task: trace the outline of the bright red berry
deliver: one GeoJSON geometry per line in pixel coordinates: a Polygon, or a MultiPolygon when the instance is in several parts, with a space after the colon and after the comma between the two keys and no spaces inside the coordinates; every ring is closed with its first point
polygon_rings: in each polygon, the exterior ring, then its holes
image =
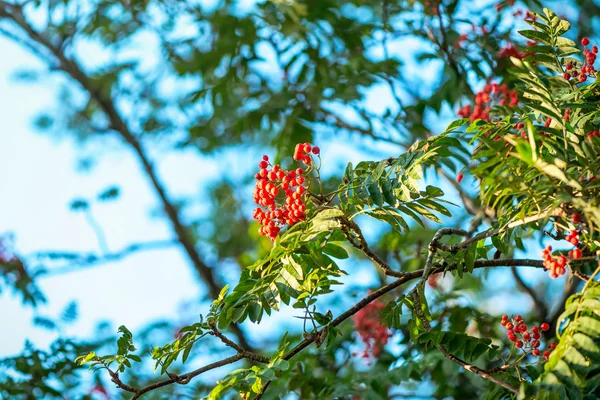
{"type": "Polygon", "coordinates": [[[461,172],[459,172],[456,177],[456,182],[460,183],[463,179],[464,178],[464,174],[461,172]]]}
{"type": "Polygon", "coordinates": [[[314,146],[312,149],[312,153],[316,155],[320,154],[320,148],[318,146],[314,146]]]}
{"type": "Polygon", "coordinates": [[[543,354],[543,355],[547,360],[550,356],[550,352],[549,351],[545,351],[543,354]]]}
{"type": "Polygon", "coordinates": [[[581,43],[583,46],[587,46],[590,42],[588,38],[585,37],[581,39],[581,43]]]}
{"type": "Polygon", "coordinates": [[[258,165],[260,169],[266,169],[268,166],[268,162],[264,160],[262,161],[260,161],[258,165]]]}
{"type": "Polygon", "coordinates": [[[542,331],[548,331],[550,328],[549,324],[545,322],[541,324],[540,327],[542,331]]]}
{"type": "Polygon", "coordinates": [[[533,348],[538,348],[540,345],[540,341],[538,339],[534,339],[536,340],[533,340],[531,344],[533,348]]]}
{"type": "Polygon", "coordinates": [[[574,259],[578,259],[582,257],[582,250],[578,248],[572,250],[571,257],[574,259]]]}
{"type": "Polygon", "coordinates": [[[537,356],[539,356],[540,352],[540,350],[539,349],[535,349],[532,351],[532,355],[537,356]]]}
{"type": "Polygon", "coordinates": [[[523,346],[523,342],[521,340],[517,340],[519,341],[516,341],[515,346],[518,348],[522,348],[523,346]]]}

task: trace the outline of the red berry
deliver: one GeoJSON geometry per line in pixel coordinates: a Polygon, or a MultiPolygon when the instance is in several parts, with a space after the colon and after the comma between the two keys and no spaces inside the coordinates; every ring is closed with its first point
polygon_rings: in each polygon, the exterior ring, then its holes
{"type": "Polygon", "coordinates": [[[549,346],[551,349],[555,349],[557,345],[557,344],[556,342],[552,342],[549,346]]]}
{"type": "Polygon", "coordinates": [[[304,171],[302,168],[297,168],[296,170],[296,174],[298,175],[302,175],[304,171]]]}
{"type": "Polygon", "coordinates": [[[518,348],[522,348],[523,346],[523,342],[521,340],[517,340],[519,341],[516,341],[515,346],[518,348]]]}
{"type": "Polygon", "coordinates": [[[595,53],[598,53],[598,48],[597,46],[593,46],[592,50],[594,54],[595,53]]]}
{"type": "Polygon", "coordinates": [[[503,315],[502,318],[502,320],[508,320],[508,316],[507,315],[503,315]]]}
{"type": "Polygon", "coordinates": [[[534,339],[536,340],[533,340],[531,345],[532,345],[533,348],[538,348],[540,345],[540,341],[538,339],[534,339]]]}
{"type": "Polygon", "coordinates": [[[563,75],[564,80],[570,80],[571,78],[571,74],[567,72],[566,71],[563,75]]]}
{"type": "Polygon", "coordinates": [[[263,155],[262,159],[265,161],[268,161],[269,159],[270,158],[266,155],[263,155]]]}
{"type": "Polygon", "coordinates": [[[550,352],[549,351],[545,351],[543,354],[543,355],[547,360],[550,356],[550,352]]]}
{"type": "Polygon", "coordinates": [[[572,222],[578,224],[576,223],[580,223],[582,219],[581,215],[578,213],[573,213],[572,216],[572,222]]]}
{"type": "Polygon", "coordinates": [[[318,146],[314,146],[312,149],[312,153],[316,155],[320,154],[320,148],[318,146]]]}
{"type": "Polygon", "coordinates": [[[589,39],[584,37],[583,39],[582,37],[581,43],[583,46],[587,46],[590,42],[589,39]]]}
{"type": "Polygon", "coordinates": [[[512,331],[514,328],[514,327],[512,323],[508,323],[506,324],[506,328],[508,331],[512,331]]]}
{"type": "Polygon", "coordinates": [[[572,258],[574,259],[578,259],[582,257],[582,253],[581,249],[577,248],[573,250],[572,251],[572,258]]]}
{"type": "Polygon", "coordinates": [[[303,147],[304,152],[306,153],[310,153],[312,148],[312,147],[309,143],[305,143],[303,147]]]}
{"type": "Polygon", "coordinates": [[[263,160],[264,161],[260,161],[258,165],[260,169],[266,169],[268,166],[268,162],[263,160]]]}
{"type": "Polygon", "coordinates": [[[548,331],[550,328],[549,324],[545,322],[541,324],[540,327],[542,331],[548,331]]]}
{"type": "Polygon", "coordinates": [[[516,320],[514,321],[520,322],[518,321],[522,321],[522,316],[520,315],[516,315],[514,319],[516,320]]]}
{"type": "Polygon", "coordinates": [[[536,349],[535,348],[532,352],[532,355],[537,356],[539,356],[540,352],[540,350],[536,349]]]}
{"type": "Polygon", "coordinates": [[[536,331],[536,332],[533,333],[533,338],[535,339],[539,339],[541,338],[541,334],[540,333],[536,331]]]}
{"type": "Polygon", "coordinates": [[[456,177],[456,182],[460,183],[464,177],[464,174],[461,172],[459,172],[456,177]]]}

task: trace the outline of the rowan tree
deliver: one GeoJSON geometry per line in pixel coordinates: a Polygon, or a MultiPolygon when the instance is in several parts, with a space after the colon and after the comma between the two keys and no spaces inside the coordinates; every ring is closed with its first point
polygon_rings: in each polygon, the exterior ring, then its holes
{"type": "MultiPolygon", "coordinates": [[[[599,205],[600,138],[596,60],[598,49],[591,22],[599,8],[587,2],[550,3],[504,1],[478,4],[466,1],[268,1],[244,6],[227,0],[213,3],[160,0],[96,0],[85,5],[74,1],[0,2],[0,33],[35,53],[64,84],[59,107],[39,116],[38,128],[80,138],[84,144],[116,137],[136,157],[159,201],[174,236],[168,243],[182,247],[206,292],[201,316],[188,323],[155,323],[139,333],[121,325],[116,336],[102,334],[88,339],[60,337],[48,350],[28,345],[21,355],[0,360],[0,393],[7,398],[298,398],[302,399],[473,398],[597,399],[600,366],[599,205]],[[187,149],[216,163],[223,175],[208,197],[189,201],[211,209],[206,218],[185,218],[186,207],[171,197],[167,183],[157,174],[152,152],[164,147],[168,153],[187,149]],[[223,151],[241,152],[250,147],[257,155],[243,176],[233,176],[223,151]],[[111,56],[98,64],[79,57],[80,46],[99,46],[111,56]],[[281,315],[291,316],[289,324],[255,336],[252,332],[281,315]],[[488,299],[513,299],[532,306],[518,315],[506,300],[491,305],[488,299]],[[234,281],[222,274],[220,266],[234,264],[238,272],[234,281]],[[348,163],[348,147],[359,151],[364,161],[348,163]],[[132,53],[143,42],[149,47],[132,53]]],[[[35,282],[67,265],[90,266],[163,244],[135,243],[119,252],[85,255],[60,252],[26,255],[5,237],[0,248],[3,286],[15,289],[28,307],[47,300],[35,282]]],[[[91,201],[77,198],[70,206],[93,220],[91,201]]],[[[118,200],[119,188],[107,188],[97,201],[118,200]]]]}

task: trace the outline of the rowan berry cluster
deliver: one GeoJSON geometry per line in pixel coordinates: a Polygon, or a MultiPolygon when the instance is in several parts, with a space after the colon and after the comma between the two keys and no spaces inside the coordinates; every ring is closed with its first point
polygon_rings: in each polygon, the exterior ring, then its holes
{"type": "Polygon", "coordinates": [[[521,52],[514,44],[510,43],[504,47],[497,53],[497,57],[500,58],[507,58],[514,57],[520,59],[522,59],[534,53],[526,52],[521,52]]]}
{"type": "Polygon", "coordinates": [[[362,354],[362,358],[378,357],[392,335],[391,331],[381,322],[381,310],[386,307],[378,298],[359,310],[353,317],[354,325],[358,334],[365,345],[365,349],[362,354]]]}
{"type": "MultiPolygon", "coordinates": [[[[304,201],[307,180],[304,169],[300,168],[288,171],[278,164],[274,165],[270,164],[268,156],[264,155],[259,164],[260,172],[255,175],[256,182],[253,197],[255,203],[260,206],[254,210],[253,216],[261,225],[258,233],[269,238],[274,241],[284,225],[292,225],[306,218],[306,205],[304,201]]],[[[319,147],[306,143],[296,145],[294,156],[295,160],[304,162],[311,169],[313,165],[311,154],[318,155],[320,151],[319,147]]]]}
{"type": "Polygon", "coordinates": [[[547,246],[541,253],[543,261],[543,265],[546,269],[550,271],[550,277],[554,279],[565,274],[566,272],[566,266],[568,262],[568,258],[561,254],[557,257],[552,256],[552,246],[547,246]]]}
{"type": "MultiPolygon", "coordinates": [[[[520,315],[517,315],[513,318],[509,320],[508,315],[503,315],[500,324],[506,328],[508,339],[513,342],[515,347],[522,350],[525,353],[530,353],[535,356],[540,356],[541,351],[539,349],[541,345],[541,335],[540,331],[548,331],[550,328],[549,324],[544,322],[539,326],[533,326],[530,331],[520,315]]],[[[551,343],[543,354],[544,358],[548,359],[552,350],[556,347],[556,343],[551,343]]]]}
{"type": "Polygon", "coordinates": [[[596,130],[595,130],[588,133],[587,136],[588,141],[591,141],[591,137],[600,137],[600,132],[596,130]]]}
{"type": "Polygon", "coordinates": [[[472,121],[480,119],[490,122],[490,113],[491,109],[494,105],[498,105],[511,107],[515,107],[519,102],[516,90],[510,90],[506,84],[500,84],[493,83],[489,84],[486,84],[482,91],[478,92],[475,97],[475,105],[472,109],[471,105],[465,105],[456,113],[463,118],[468,118],[472,121]]]}
{"type": "Polygon", "coordinates": [[[595,77],[595,69],[594,64],[596,60],[598,51],[598,46],[593,46],[590,51],[587,47],[590,42],[588,38],[583,38],[580,43],[585,47],[583,52],[585,59],[585,63],[579,70],[573,62],[568,62],[565,66],[566,71],[563,73],[563,77],[565,80],[569,80],[573,78],[577,79],[581,83],[586,81],[588,77],[595,77]]]}

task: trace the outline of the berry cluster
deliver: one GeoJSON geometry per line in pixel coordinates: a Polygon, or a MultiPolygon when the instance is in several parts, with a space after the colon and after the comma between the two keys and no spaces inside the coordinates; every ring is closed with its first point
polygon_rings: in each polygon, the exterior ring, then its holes
{"type": "Polygon", "coordinates": [[[563,116],[564,121],[569,121],[570,119],[570,109],[566,109],[565,112],[564,118],[563,116]]]}
{"type": "Polygon", "coordinates": [[[320,153],[320,148],[316,146],[312,146],[308,143],[300,143],[295,146],[294,154],[293,158],[297,161],[301,161],[308,166],[312,161],[310,154],[319,155],[320,153]]]}
{"type": "Polygon", "coordinates": [[[563,78],[566,80],[570,80],[571,78],[575,78],[581,83],[586,81],[588,77],[595,77],[595,69],[594,64],[596,60],[598,51],[598,46],[593,46],[591,50],[587,48],[590,42],[588,38],[582,38],[581,43],[584,47],[583,53],[585,57],[585,62],[583,66],[579,69],[577,69],[576,65],[569,61],[565,66],[566,71],[563,74],[563,78]]]}
{"type": "Polygon", "coordinates": [[[588,133],[587,136],[588,141],[591,141],[591,137],[600,137],[600,132],[595,130],[588,133]]]}
{"type": "MultiPolygon", "coordinates": [[[[550,328],[549,324],[544,322],[539,326],[533,326],[529,332],[528,327],[523,321],[521,316],[517,315],[509,321],[508,315],[503,315],[501,321],[501,325],[505,327],[507,331],[507,336],[510,341],[513,342],[515,347],[526,353],[531,352],[532,355],[539,356],[541,352],[539,348],[541,344],[540,340],[541,336],[540,331],[548,331],[550,328]]],[[[543,354],[544,358],[548,359],[552,350],[556,347],[556,343],[551,343],[543,354]]]]}
{"type": "MultiPolygon", "coordinates": [[[[303,198],[306,191],[306,185],[305,171],[301,168],[287,171],[278,164],[271,166],[268,156],[264,155],[259,164],[260,172],[255,175],[256,182],[253,197],[256,204],[260,206],[254,210],[253,216],[261,225],[258,233],[274,241],[284,225],[292,225],[306,218],[306,206],[303,198]]],[[[312,147],[309,143],[296,145],[294,159],[301,161],[310,166],[313,162],[310,153],[317,155],[321,152],[317,146],[312,147]]]]}
{"type": "Polygon", "coordinates": [[[365,345],[365,349],[362,355],[363,358],[378,357],[384,346],[392,335],[391,331],[381,322],[381,310],[386,307],[378,298],[360,310],[353,316],[354,325],[361,339],[365,345]]]}
{"type": "Polygon", "coordinates": [[[510,43],[498,51],[497,56],[499,58],[507,58],[514,57],[520,59],[522,59],[534,53],[526,52],[522,52],[518,49],[516,48],[514,44],[510,43]]]}
{"type": "Polygon", "coordinates": [[[569,260],[562,254],[555,258],[552,254],[552,246],[548,246],[541,252],[544,267],[550,271],[550,277],[554,279],[565,274],[566,272],[566,266],[569,260]]]}
{"type": "Polygon", "coordinates": [[[472,109],[471,105],[465,105],[456,113],[463,118],[470,118],[471,122],[479,118],[488,122],[490,121],[490,111],[492,106],[498,104],[502,106],[515,107],[519,102],[516,90],[510,90],[506,84],[500,84],[493,83],[491,84],[486,84],[482,91],[478,92],[475,97],[475,105],[472,109]]]}

